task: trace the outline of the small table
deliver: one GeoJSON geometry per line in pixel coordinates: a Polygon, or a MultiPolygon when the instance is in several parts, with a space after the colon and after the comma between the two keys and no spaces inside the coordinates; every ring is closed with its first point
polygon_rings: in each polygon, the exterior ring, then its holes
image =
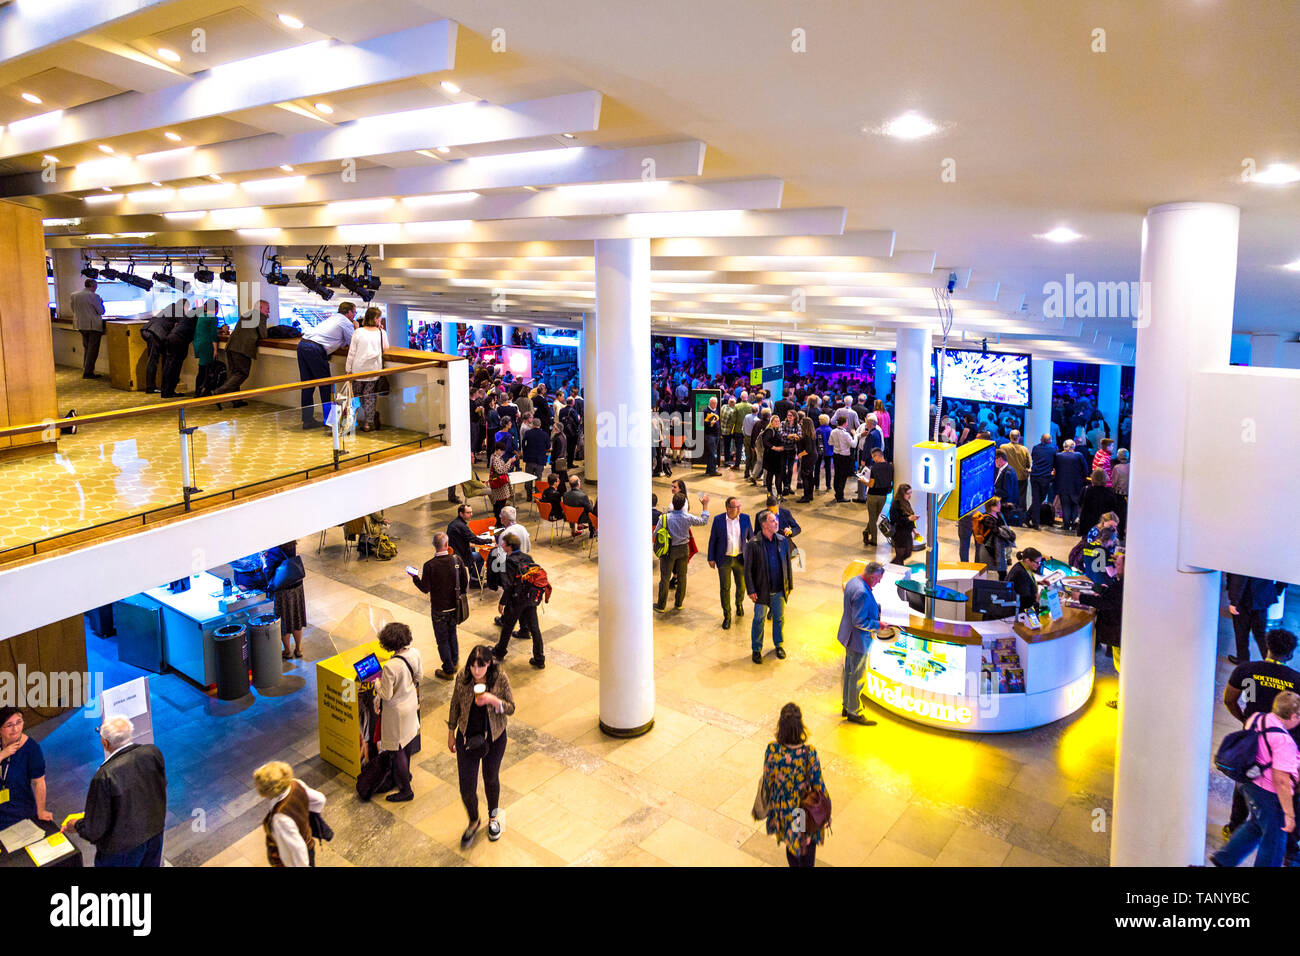
{"type": "MultiPolygon", "coordinates": [[[[517,487],[537,480],[537,476],[531,474],[523,471],[508,472],[510,487],[512,491],[517,487]]],[[[536,508],[535,501],[533,506],[536,508]]]]}

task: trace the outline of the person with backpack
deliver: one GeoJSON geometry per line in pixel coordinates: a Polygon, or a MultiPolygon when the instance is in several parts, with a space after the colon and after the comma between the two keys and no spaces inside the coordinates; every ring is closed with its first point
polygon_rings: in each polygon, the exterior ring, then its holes
{"type": "Polygon", "coordinates": [[[1283,866],[1286,837],[1296,830],[1295,801],[1295,784],[1300,767],[1300,751],[1290,732],[1300,724],[1300,694],[1282,690],[1275,698],[1270,712],[1261,712],[1249,717],[1245,729],[1226,736],[1216,757],[1216,765],[1240,784],[1249,807],[1249,818],[1234,833],[1226,845],[1208,858],[1216,867],[1236,867],[1252,850],[1256,851],[1254,866],[1259,867],[1283,866]]]}
{"type": "Polygon", "coordinates": [[[521,542],[517,535],[512,533],[503,535],[501,543],[506,555],[503,577],[504,587],[498,610],[501,621],[501,633],[492,655],[499,661],[505,660],[510,639],[517,622],[520,627],[520,638],[532,637],[533,655],[528,661],[536,669],[545,668],[545,653],[537,615],[537,606],[544,598],[549,599],[549,583],[541,594],[537,585],[525,579],[532,568],[539,568],[529,554],[521,550],[521,542]]]}
{"type": "Polygon", "coordinates": [[[806,743],[808,735],[799,706],[788,702],[781,710],[774,741],[767,745],[753,816],[765,820],[765,830],[785,846],[788,865],[793,868],[812,868],[815,864],[816,847],[824,843],[829,822],[830,799],[823,780],[817,750],[806,743]]]}
{"type": "MultiPolygon", "coordinates": [[[[1254,714],[1271,712],[1274,699],[1283,691],[1300,692],[1300,673],[1287,665],[1297,648],[1297,636],[1286,629],[1276,629],[1268,632],[1265,639],[1267,657],[1262,661],[1244,661],[1234,668],[1224,689],[1223,704],[1230,714],[1244,725],[1254,714]]],[[[1229,820],[1223,829],[1224,838],[1229,839],[1234,831],[1246,820],[1248,813],[1244,795],[1239,785],[1235,790],[1229,820]]],[[[1289,856],[1294,856],[1296,837],[1294,832],[1288,836],[1289,856]]]]}
{"type": "Polygon", "coordinates": [[[653,607],[656,611],[663,612],[667,611],[667,598],[671,580],[675,580],[675,608],[680,611],[686,594],[687,574],[691,541],[691,527],[707,525],[710,516],[708,510],[709,495],[701,495],[702,513],[698,516],[691,515],[687,509],[687,495],[684,489],[675,493],[672,500],[673,511],[662,517],[655,539],[655,552],[660,561],[660,577],[657,600],[653,607]]]}

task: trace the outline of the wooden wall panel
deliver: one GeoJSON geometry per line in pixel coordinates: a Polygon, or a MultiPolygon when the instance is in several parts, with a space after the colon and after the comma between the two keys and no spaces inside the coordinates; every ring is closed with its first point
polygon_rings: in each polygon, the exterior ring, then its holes
{"type": "MultiPolygon", "coordinates": [[[[80,707],[104,686],[102,675],[88,675],[84,615],[77,615],[15,636],[0,643],[0,673],[6,675],[3,686],[4,690],[15,689],[20,675],[24,678],[24,695],[36,693],[39,682],[34,683],[30,675],[45,674],[44,688],[45,699],[34,701],[28,698],[21,701],[25,724],[29,728],[76,707],[80,707]],[[75,695],[62,706],[52,696],[59,693],[70,693],[75,695]]],[[[6,699],[2,703],[9,704],[15,702],[6,699]]]]}
{"type": "MultiPolygon", "coordinates": [[[[0,200],[0,381],[0,426],[23,424],[57,417],[52,338],[45,267],[45,246],[40,210],[0,200]]],[[[0,441],[0,446],[38,444],[43,439],[39,433],[0,441]]]]}

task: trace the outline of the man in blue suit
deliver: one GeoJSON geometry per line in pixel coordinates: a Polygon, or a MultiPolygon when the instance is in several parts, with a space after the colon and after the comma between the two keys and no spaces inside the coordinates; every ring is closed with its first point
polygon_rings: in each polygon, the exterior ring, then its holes
{"type": "Polygon", "coordinates": [[[1029,482],[1031,487],[1030,508],[1026,523],[1032,528],[1039,528],[1042,505],[1050,502],[1051,481],[1057,449],[1049,433],[1044,433],[1040,443],[1033,447],[1030,455],[1031,463],[1029,475],[1029,482]]]}
{"type": "Polygon", "coordinates": [[[863,716],[861,700],[868,660],[868,653],[872,637],[869,631],[880,627],[880,608],[871,591],[883,578],[884,568],[879,562],[868,562],[862,574],[851,579],[844,587],[842,616],[837,637],[846,652],[842,685],[842,716],[854,723],[872,727],[876,722],[863,716]]]}
{"type": "Polygon", "coordinates": [[[1018,507],[1019,497],[1018,477],[1014,468],[1010,466],[1007,455],[999,448],[995,453],[995,473],[994,493],[1003,503],[1004,511],[1012,511],[1018,507]]]}
{"type": "Polygon", "coordinates": [[[1060,499],[1062,506],[1062,530],[1069,531],[1074,529],[1078,519],[1080,499],[1089,476],[1088,461],[1075,450],[1075,442],[1067,439],[1063,446],[1063,450],[1055,456],[1053,475],[1057,495],[1060,499]]]}
{"type": "Polygon", "coordinates": [[[744,581],[744,546],[752,535],[752,527],[749,517],[741,513],[738,499],[733,496],[726,498],[725,513],[716,516],[712,524],[707,549],[707,558],[710,567],[718,570],[720,582],[720,597],[724,614],[723,629],[729,629],[731,625],[731,605],[733,580],[735,584],[736,617],[743,617],[745,588],[744,581]]]}
{"type": "Polygon", "coordinates": [[[792,538],[801,533],[801,528],[788,509],[780,506],[778,498],[773,495],[767,495],[765,509],[756,513],[753,522],[756,528],[760,526],[763,514],[769,511],[777,515],[778,519],[778,534],[787,538],[792,538]]]}

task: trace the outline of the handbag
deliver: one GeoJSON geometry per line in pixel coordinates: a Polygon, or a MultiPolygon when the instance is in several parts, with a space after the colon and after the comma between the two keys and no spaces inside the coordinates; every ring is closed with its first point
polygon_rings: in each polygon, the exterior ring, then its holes
{"type": "Polygon", "coordinates": [[[769,808],[767,801],[764,794],[763,779],[761,776],[751,813],[754,820],[764,820],[768,816],[769,808]]]}
{"type": "Polygon", "coordinates": [[[462,566],[458,558],[454,558],[454,570],[455,592],[457,601],[456,614],[456,624],[462,624],[470,617],[470,608],[468,596],[461,590],[461,572],[462,566]]]}
{"type": "Polygon", "coordinates": [[[269,590],[276,591],[292,587],[305,579],[305,568],[301,556],[294,555],[278,565],[269,585],[269,590]]]}
{"type": "Polygon", "coordinates": [[[510,481],[508,474],[499,474],[490,476],[489,481],[489,487],[494,490],[500,489],[508,485],[510,481]]]}
{"type": "Polygon", "coordinates": [[[334,832],[324,819],[321,813],[314,811],[309,811],[309,821],[310,831],[313,837],[324,842],[328,842],[332,840],[334,836],[334,832]]]}

